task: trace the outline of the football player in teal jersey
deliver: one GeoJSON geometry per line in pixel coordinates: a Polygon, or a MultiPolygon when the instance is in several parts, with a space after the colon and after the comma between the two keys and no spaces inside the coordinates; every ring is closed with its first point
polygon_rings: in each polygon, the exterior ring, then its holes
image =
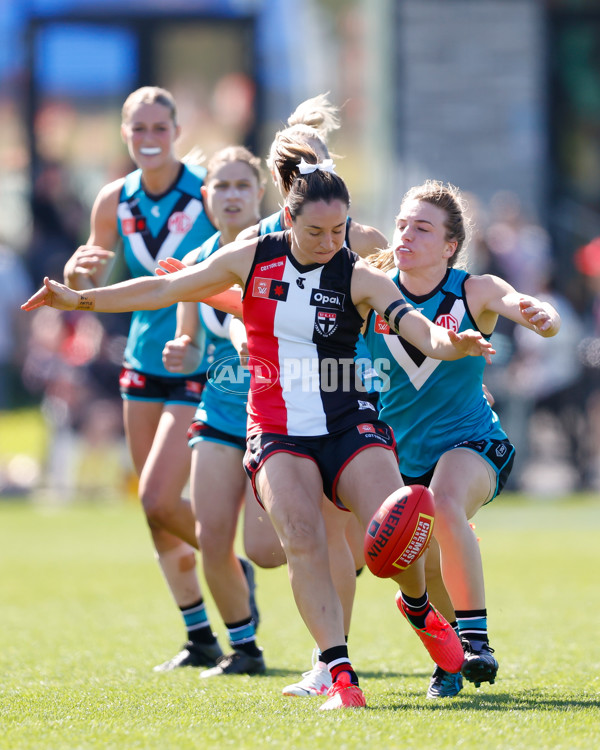
{"type": "MultiPolygon", "coordinates": [[[[480,507],[493,500],[502,489],[512,467],[514,450],[483,390],[484,359],[470,358],[444,362],[432,359],[391,330],[378,314],[369,314],[366,338],[375,365],[386,382],[380,393],[381,418],[392,427],[397,443],[400,468],[405,484],[427,484],[435,495],[436,511],[434,534],[441,551],[441,572],[455,612],[465,654],[462,675],[475,684],[494,681],[499,666],[489,645],[483,569],[479,546],[469,522],[480,507]]],[[[489,339],[500,315],[545,337],[557,335],[561,318],[551,305],[514,289],[510,284],[493,275],[471,275],[461,266],[467,231],[465,205],[457,188],[432,180],[408,190],[402,201],[391,248],[381,253],[374,264],[389,270],[391,277],[409,303],[431,321],[457,333],[467,329],[476,329],[489,339]]],[[[456,675],[448,675],[438,668],[434,673],[429,690],[430,697],[437,697],[456,682],[456,675]]],[[[428,584],[437,561],[430,560],[428,584]]]]}
{"type": "MultiPolygon", "coordinates": [[[[234,551],[234,544],[239,515],[247,492],[245,522],[262,514],[259,543],[274,550],[277,564],[285,562],[282,548],[267,515],[254,498],[242,463],[246,440],[246,407],[250,378],[229,338],[230,317],[205,304],[180,303],[176,339],[167,343],[164,352],[164,362],[170,371],[179,372],[196,369],[202,359],[206,363],[207,379],[202,398],[188,433],[189,444],[192,449],[191,492],[205,577],[228,632],[232,653],[220,660],[216,666],[202,673],[203,677],[234,674],[254,674],[264,672],[265,666],[261,650],[256,643],[257,614],[249,609],[248,586],[234,551]]],[[[188,266],[201,262],[235,239],[241,230],[256,223],[264,190],[264,182],[259,159],[242,146],[231,146],[216,152],[209,161],[202,196],[219,231],[183,259],[188,266]]],[[[208,634],[212,632],[207,619],[204,626],[208,634]]]]}
{"type": "MultiPolygon", "coordinates": [[[[156,87],[143,87],[130,94],[123,105],[121,135],[137,169],[123,178],[115,180],[101,189],[92,208],[90,235],[86,245],[79,247],[65,265],[65,282],[80,290],[107,284],[118,244],[122,243],[125,260],[131,276],[152,276],[159,259],[171,256],[182,257],[214,233],[215,228],[204,207],[201,190],[206,170],[202,167],[185,164],[175,156],[175,143],[180,134],[175,101],[167,90],[156,87]]],[[[204,382],[203,374],[197,371],[184,376],[171,374],[163,365],[162,352],[165,342],[173,338],[176,328],[176,304],[164,310],[140,311],[133,314],[120,381],[126,435],[134,467],[139,477],[139,494],[150,530],[157,558],[174,599],[181,611],[189,642],[193,643],[198,631],[202,594],[196,570],[194,520],[190,503],[181,496],[189,477],[190,453],[186,440],[186,432],[199,401],[204,382]]],[[[221,652],[216,644],[207,644],[199,655],[202,665],[213,666],[221,652]]]]}

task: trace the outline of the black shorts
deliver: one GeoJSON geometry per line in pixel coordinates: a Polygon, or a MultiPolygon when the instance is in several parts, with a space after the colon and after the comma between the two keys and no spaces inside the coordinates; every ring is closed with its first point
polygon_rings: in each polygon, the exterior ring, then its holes
{"type": "MultiPolygon", "coordinates": [[[[491,502],[503,489],[512,469],[515,455],[515,448],[507,439],[503,440],[489,439],[476,441],[464,441],[453,446],[451,450],[457,448],[466,448],[479,454],[492,468],[496,476],[496,486],[492,496],[485,504],[491,502]]],[[[407,486],[416,484],[429,486],[436,467],[436,465],[419,477],[412,477],[402,474],[403,481],[407,486]]]]}
{"type": "Polygon", "coordinates": [[[213,427],[200,420],[194,420],[187,431],[187,437],[190,448],[199,442],[204,441],[219,443],[245,451],[246,447],[246,438],[233,435],[213,427]]]}
{"type": "Polygon", "coordinates": [[[364,449],[373,446],[380,446],[391,450],[395,450],[395,441],[391,428],[379,419],[357,425],[339,433],[317,437],[300,437],[269,433],[261,433],[247,438],[247,448],[244,458],[244,467],[251,480],[254,493],[258,501],[261,502],[256,489],[255,482],[256,474],[269,456],[281,452],[304,457],[311,459],[318,467],[322,478],[324,494],[340,508],[347,510],[337,496],[336,489],[340,474],[351,459],[364,449]]]}
{"type": "Polygon", "coordinates": [[[125,400],[136,400],[167,403],[196,405],[200,402],[203,389],[207,379],[205,374],[198,374],[187,376],[170,377],[147,374],[124,366],[120,372],[119,382],[121,397],[125,400]]]}

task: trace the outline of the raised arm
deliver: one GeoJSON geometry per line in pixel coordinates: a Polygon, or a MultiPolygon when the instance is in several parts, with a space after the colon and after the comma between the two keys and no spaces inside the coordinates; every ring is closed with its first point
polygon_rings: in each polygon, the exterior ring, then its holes
{"type": "Polygon", "coordinates": [[[532,296],[518,292],[509,283],[494,275],[471,276],[466,282],[465,288],[470,309],[480,329],[489,332],[493,331],[499,315],[532,330],[544,337],[551,337],[557,334],[560,329],[560,316],[553,306],[532,296]]]}
{"type": "Polygon", "coordinates": [[[468,356],[483,356],[489,364],[495,351],[491,345],[478,331],[468,330],[457,334],[431,322],[408,303],[390,278],[380,270],[364,262],[360,262],[356,265],[352,283],[352,297],[363,317],[371,307],[381,315],[394,331],[409,341],[425,354],[436,359],[453,360],[468,356]]]}
{"type": "Polygon", "coordinates": [[[78,247],[66,263],[63,271],[65,284],[74,289],[81,290],[105,285],[109,277],[113,264],[115,255],[114,250],[119,238],[117,227],[117,213],[119,194],[124,180],[120,179],[104,187],[97,196],[92,209],[90,235],[86,244],[78,247]]]}

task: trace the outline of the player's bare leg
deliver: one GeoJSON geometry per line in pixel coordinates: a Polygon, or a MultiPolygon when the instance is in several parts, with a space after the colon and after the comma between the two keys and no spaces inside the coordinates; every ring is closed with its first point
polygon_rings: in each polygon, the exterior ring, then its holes
{"type": "Polygon", "coordinates": [[[493,496],[496,480],[495,473],[487,462],[473,451],[460,448],[444,454],[438,463],[431,485],[436,501],[436,519],[434,532],[441,549],[441,565],[443,577],[455,610],[465,652],[465,660],[462,671],[463,675],[477,686],[484,681],[494,683],[499,665],[489,645],[483,569],[479,545],[469,521],[481,506],[493,496]]]}
{"type": "MultiPolygon", "coordinates": [[[[431,606],[426,589],[424,557],[421,557],[393,579],[400,587],[396,600],[399,608],[420,638],[434,660],[448,671],[459,671],[462,660],[462,651],[456,635],[444,618],[431,606]]],[[[386,499],[399,489],[399,476],[394,452],[378,447],[372,447],[357,454],[341,474],[338,485],[338,493],[345,505],[353,510],[366,532],[372,517],[386,499]]]]}

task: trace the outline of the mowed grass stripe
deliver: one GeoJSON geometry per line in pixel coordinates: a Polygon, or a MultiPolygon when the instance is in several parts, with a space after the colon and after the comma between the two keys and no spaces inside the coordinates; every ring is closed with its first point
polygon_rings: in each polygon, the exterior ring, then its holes
{"type": "MultiPolygon", "coordinates": [[[[0,592],[1,614],[0,748],[331,748],[590,748],[600,746],[600,658],[596,630],[600,617],[600,596],[596,573],[600,568],[600,502],[592,497],[533,503],[508,494],[480,512],[475,521],[485,563],[490,628],[500,667],[497,684],[476,690],[471,684],[453,701],[432,702],[424,697],[433,664],[394,606],[394,586],[364,573],[359,579],[349,647],[369,703],[366,711],[318,712],[322,699],[283,698],[280,689],[309,667],[313,643],[295,609],[285,569],[257,571],[259,601],[263,618],[259,634],[269,670],[266,676],[201,680],[194,669],[158,676],[151,667],[174,654],[184,639],[183,626],[154,560],[151,542],[140,510],[132,503],[93,506],[83,503],[55,510],[19,502],[0,502],[0,592]]],[[[225,646],[224,630],[209,594],[206,598],[213,625],[225,646]]]]}

